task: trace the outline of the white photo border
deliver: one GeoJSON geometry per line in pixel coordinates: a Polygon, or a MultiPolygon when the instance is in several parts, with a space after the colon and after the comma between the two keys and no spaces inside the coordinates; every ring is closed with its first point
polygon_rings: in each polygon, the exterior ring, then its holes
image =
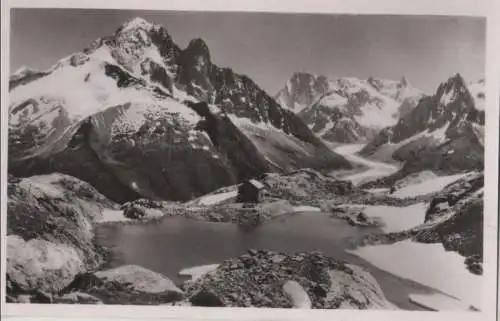
{"type": "Polygon", "coordinates": [[[2,2],[1,19],[1,111],[1,178],[0,182],[1,198],[1,288],[1,315],[29,317],[70,317],[101,318],[118,317],[128,319],[145,319],[156,318],[182,320],[332,320],[330,319],[356,321],[360,320],[381,321],[391,320],[420,321],[424,317],[428,320],[494,320],[496,316],[498,293],[498,173],[500,69],[500,0],[421,0],[417,1],[401,0],[312,0],[305,1],[253,0],[238,1],[224,0],[142,0],[83,0],[79,1],[63,0],[6,0],[2,2]],[[10,8],[75,8],[187,11],[241,11],[297,13],[355,14],[472,16],[487,18],[486,81],[485,194],[484,246],[483,312],[440,312],[327,310],[266,309],[248,308],[209,308],[150,306],[30,304],[10,304],[5,302],[6,226],[8,99],[10,8]]]}

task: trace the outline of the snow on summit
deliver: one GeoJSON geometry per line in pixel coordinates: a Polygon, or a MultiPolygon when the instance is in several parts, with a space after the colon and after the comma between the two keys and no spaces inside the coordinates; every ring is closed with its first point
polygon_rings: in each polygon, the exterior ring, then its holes
{"type": "Polygon", "coordinates": [[[120,31],[125,32],[136,29],[141,29],[148,30],[155,26],[154,24],[140,17],[136,17],[136,18],[130,20],[122,25],[120,31]]]}

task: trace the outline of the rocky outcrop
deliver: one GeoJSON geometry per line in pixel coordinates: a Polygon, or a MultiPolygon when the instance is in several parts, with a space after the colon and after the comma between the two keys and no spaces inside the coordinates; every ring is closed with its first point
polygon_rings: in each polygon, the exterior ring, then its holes
{"type": "Polygon", "coordinates": [[[77,274],[96,269],[104,261],[105,251],[94,243],[92,225],[101,218],[103,210],[117,208],[115,204],[100,194],[88,184],[68,176],[57,174],[20,179],[10,176],[8,184],[7,219],[7,259],[6,270],[10,284],[7,288],[7,295],[14,301],[22,295],[32,297],[34,301],[39,301],[40,293],[54,294],[66,287],[77,274]]]}
{"type": "Polygon", "coordinates": [[[226,260],[214,271],[210,272],[188,284],[185,290],[188,300],[195,306],[260,307],[274,307],[289,308],[295,305],[286,285],[292,282],[300,286],[309,298],[312,308],[335,309],[343,308],[356,309],[394,309],[393,305],[386,300],[379,286],[369,273],[360,268],[330,258],[319,252],[307,253],[299,253],[292,255],[262,250],[249,250],[249,252],[237,258],[226,260]]]}
{"type": "Polygon", "coordinates": [[[366,215],[363,211],[363,207],[355,207],[357,206],[348,207],[327,206],[322,207],[322,211],[331,213],[332,217],[343,219],[353,226],[366,227],[376,227],[383,226],[383,221],[375,217],[370,217],[366,215]]]}
{"type": "Polygon", "coordinates": [[[282,174],[272,173],[266,174],[262,180],[268,188],[270,196],[287,200],[298,205],[317,205],[318,200],[331,198],[335,196],[351,195],[355,190],[354,186],[349,182],[336,179],[322,174],[316,171],[308,169],[302,169],[286,174],[282,174]]]}

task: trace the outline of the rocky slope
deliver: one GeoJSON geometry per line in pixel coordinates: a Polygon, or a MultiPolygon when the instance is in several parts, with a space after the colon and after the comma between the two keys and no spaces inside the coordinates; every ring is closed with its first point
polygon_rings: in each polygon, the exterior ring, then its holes
{"type": "Polygon", "coordinates": [[[404,163],[404,168],[400,172],[373,184],[378,185],[387,185],[410,174],[424,170],[432,170],[436,172],[451,173],[474,170],[481,170],[484,166],[484,127],[485,121],[484,104],[484,96],[478,88],[482,85],[479,83],[472,87],[475,91],[475,97],[471,93],[463,78],[458,74],[441,84],[434,95],[420,100],[419,105],[409,113],[401,118],[396,125],[382,130],[375,139],[365,146],[360,154],[385,160],[393,159],[404,163]]]}
{"type": "Polygon", "coordinates": [[[346,77],[330,80],[323,76],[317,76],[305,73],[296,73],[276,95],[276,99],[285,107],[297,113],[304,122],[320,137],[329,141],[347,143],[371,140],[383,127],[394,125],[401,116],[406,114],[414,108],[423,94],[409,84],[408,80],[404,76],[400,82],[370,77],[366,80],[346,77]]]}
{"type": "Polygon", "coordinates": [[[294,296],[288,292],[299,292],[290,290],[290,280],[308,297],[307,304],[310,308],[333,309],[396,309],[393,305],[387,301],[379,286],[370,274],[358,267],[332,259],[319,252],[307,253],[298,253],[291,255],[262,250],[249,250],[249,252],[237,258],[227,260],[218,266],[216,270],[208,273],[187,284],[185,291],[188,299],[195,306],[260,307],[273,307],[288,308],[299,305],[292,300],[294,296]]]}
{"type": "Polygon", "coordinates": [[[68,174],[84,180],[115,201],[122,202],[142,197],[154,199],[186,200],[226,185],[273,170],[289,170],[302,167],[325,168],[347,168],[351,165],[342,157],[330,151],[294,113],[281,107],[248,77],[213,64],[206,44],[200,39],[193,39],[185,49],[178,48],[164,27],[137,18],[122,25],[113,35],[97,39],[91,46],[60,61],[47,71],[37,72],[23,69],[10,78],[9,159],[9,172],[21,177],[56,172],[68,174]]]}

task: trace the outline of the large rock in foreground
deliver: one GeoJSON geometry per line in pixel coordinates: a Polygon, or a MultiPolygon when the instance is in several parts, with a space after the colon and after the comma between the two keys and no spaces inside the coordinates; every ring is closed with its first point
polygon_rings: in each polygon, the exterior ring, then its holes
{"type": "Polygon", "coordinates": [[[181,300],[183,297],[183,292],[168,278],[160,274],[136,265],[127,265],[116,268],[97,272],[92,274],[88,273],[79,275],[63,291],[64,295],[55,301],[62,303],[83,303],[88,302],[92,303],[148,305],[163,304],[181,300]]]}
{"type": "Polygon", "coordinates": [[[7,263],[6,268],[8,280],[7,294],[13,302],[20,295],[30,295],[37,291],[52,293],[56,293],[68,285],[77,274],[97,268],[103,262],[105,253],[94,241],[92,225],[102,218],[102,211],[107,208],[117,208],[115,204],[100,194],[88,184],[69,176],[55,174],[21,179],[9,176],[7,210],[7,263]]]}
{"type": "Polygon", "coordinates": [[[268,251],[250,250],[247,254],[225,261],[214,271],[210,272],[186,285],[186,296],[194,306],[259,307],[270,307],[287,308],[298,306],[297,302],[292,302],[293,295],[290,295],[290,282],[300,285],[309,298],[312,308],[335,309],[394,309],[393,305],[387,301],[381,289],[373,277],[361,268],[332,259],[318,252],[289,255],[268,251]]]}

